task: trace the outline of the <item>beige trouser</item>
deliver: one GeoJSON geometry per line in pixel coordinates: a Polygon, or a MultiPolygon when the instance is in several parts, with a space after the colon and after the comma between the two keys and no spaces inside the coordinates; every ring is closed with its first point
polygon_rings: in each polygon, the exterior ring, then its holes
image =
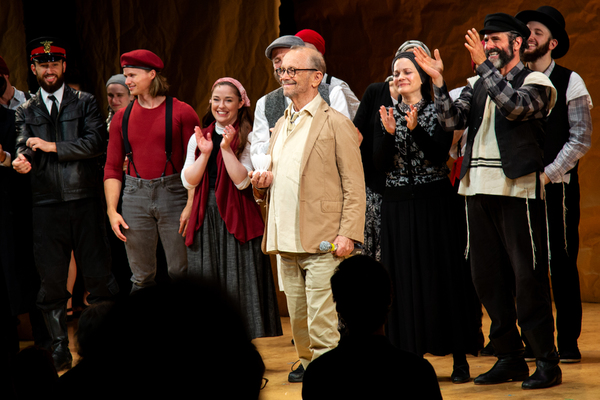
{"type": "Polygon", "coordinates": [[[311,361],[337,346],[340,336],[337,328],[338,322],[330,284],[330,279],[342,259],[334,256],[330,253],[321,254],[293,253],[282,253],[281,258],[281,269],[293,336],[297,354],[305,369],[311,361]]]}

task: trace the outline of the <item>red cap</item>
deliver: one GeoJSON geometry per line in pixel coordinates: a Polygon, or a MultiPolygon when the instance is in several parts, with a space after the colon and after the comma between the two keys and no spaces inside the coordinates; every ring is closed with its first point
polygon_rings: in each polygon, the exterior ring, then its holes
{"type": "Polygon", "coordinates": [[[305,43],[309,43],[315,46],[318,51],[323,55],[325,54],[325,41],[321,35],[315,31],[310,29],[305,29],[298,32],[295,36],[301,38],[305,43]]]}
{"type": "Polygon", "coordinates": [[[120,64],[122,68],[139,68],[149,70],[155,70],[159,71],[164,68],[164,64],[162,60],[155,54],[148,50],[140,49],[125,53],[120,57],[120,64]]]}
{"type": "Polygon", "coordinates": [[[9,75],[9,70],[7,65],[2,57],[0,55],[0,74],[5,75],[9,75]]]}

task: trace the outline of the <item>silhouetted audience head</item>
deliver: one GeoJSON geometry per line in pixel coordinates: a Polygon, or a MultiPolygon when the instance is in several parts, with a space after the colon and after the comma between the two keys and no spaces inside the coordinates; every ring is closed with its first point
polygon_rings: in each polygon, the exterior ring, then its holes
{"type": "Polygon", "coordinates": [[[331,285],[333,296],[340,319],[347,330],[343,333],[351,336],[372,334],[381,329],[386,321],[392,299],[392,291],[390,278],[383,265],[370,257],[362,255],[358,255],[349,258],[340,263],[331,280],[331,285]]]}
{"type": "Polygon", "coordinates": [[[86,357],[86,353],[92,351],[97,347],[94,342],[97,341],[102,340],[102,337],[98,337],[98,331],[112,307],[114,306],[114,302],[106,301],[92,304],[83,311],[78,321],[78,329],[76,333],[77,343],[77,351],[80,357],[82,358],[86,357]]]}
{"type": "Polygon", "coordinates": [[[66,390],[77,393],[71,386],[83,388],[95,398],[105,398],[109,396],[147,398],[212,397],[229,398],[257,399],[265,368],[261,357],[250,340],[240,316],[234,307],[220,289],[206,283],[185,281],[143,289],[115,304],[97,330],[97,339],[86,344],[84,361],[61,377],[66,379],[60,395],[66,390]]]}
{"type": "Polygon", "coordinates": [[[51,353],[47,350],[38,346],[30,346],[20,351],[15,358],[11,373],[13,377],[13,385],[18,399],[38,399],[47,398],[48,393],[51,393],[55,388],[58,382],[58,375],[54,365],[51,353]]]}

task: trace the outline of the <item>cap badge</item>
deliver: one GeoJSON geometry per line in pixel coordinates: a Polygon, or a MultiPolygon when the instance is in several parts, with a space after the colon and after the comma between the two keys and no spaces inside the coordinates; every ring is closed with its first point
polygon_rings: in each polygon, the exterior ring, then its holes
{"type": "Polygon", "coordinates": [[[50,53],[51,51],[51,44],[54,42],[50,41],[42,41],[44,42],[40,42],[44,47],[44,52],[46,53],[50,53]]]}

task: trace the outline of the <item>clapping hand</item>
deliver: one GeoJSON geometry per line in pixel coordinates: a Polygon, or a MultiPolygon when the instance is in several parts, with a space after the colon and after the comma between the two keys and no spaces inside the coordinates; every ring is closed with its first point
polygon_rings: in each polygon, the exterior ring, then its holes
{"type": "Polygon", "coordinates": [[[235,136],[236,132],[232,125],[229,125],[224,128],[224,131],[223,138],[220,145],[221,149],[226,150],[228,150],[232,141],[235,136]]]}
{"type": "Polygon", "coordinates": [[[444,66],[438,49],[434,49],[434,57],[436,58],[431,58],[422,48],[416,47],[413,51],[414,56],[415,54],[415,59],[419,65],[432,79],[434,85],[438,87],[442,87],[444,82],[443,77],[444,66]]]}
{"type": "Polygon", "coordinates": [[[198,148],[201,152],[201,153],[210,155],[212,151],[213,147],[212,138],[210,133],[207,133],[207,137],[205,138],[200,127],[196,126],[194,130],[198,148]]]}
{"type": "Polygon", "coordinates": [[[471,28],[473,29],[467,31],[467,35],[465,35],[466,43],[464,44],[470,53],[472,60],[477,66],[481,64],[486,61],[487,57],[486,57],[484,48],[480,38],[479,34],[475,28],[471,28]]]}
{"type": "Polygon", "coordinates": [[[410,109],[411,110],[407,111],[406,116],[407,128],[411,131],[415,129],[417,125],[418,121],[417,122],[418,113],[417,109],[414,105],[410,105],[410,109]]]}
{"type": "Polygon", "coordinates": [[[386,130],[389,134],[395,135],[396,125],[395,116],[394,118],[393,111],[393,107],[388,110],[385,106],[381,106],[379,111],[381,119],[382,122],[386,130]]]}

